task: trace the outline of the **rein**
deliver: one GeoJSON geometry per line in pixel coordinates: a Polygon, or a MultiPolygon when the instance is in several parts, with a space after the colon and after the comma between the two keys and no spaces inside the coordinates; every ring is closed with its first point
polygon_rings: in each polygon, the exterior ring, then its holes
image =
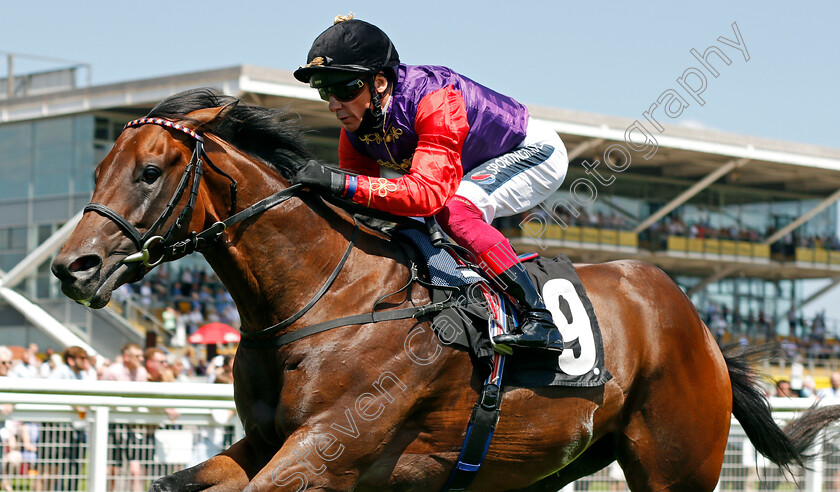
{"type": "MultiPolygon", "coordinates": [[[[204,149],[204,137],[186,126],[161,118],[140,118],[127,123],[123,129],[149,124],[153,124],[177,130],[195,139],[195,148],[190,161],[186,167],[174,194],[157,220],[142,234],[121,215],[105,205],[91,202],[84,208],[84,212],[94,211],[113,221],[134,243],[138,252],[127,256],[121,263],[140,263],[149,268],[159,265],[167,256],[185,255],[202,250],[219,238],[228,227],[261,213],[291,198],[303,185],[293,185],[266,198],[235,214],[236,204],[237,182],[213,163],[204,149]],[[205,161],[214,171],[230,180],[231,202],[231,216],[227,219],[216,223],[201,232],[192,232],[189,237],[181,241],[170,242],[173,235],[189,222],[198,193],[199,186],[204,172],[203,166],[205,161]],[[157,231],[168,219],[185,191],[192,174],[192,181],[188,201],[173,224],[163,235],[155,235],[157,231]],[[153,257],[152,248],[157,248],[161,251],[153,257]]],[[[145,273],[141,269],[137,280],[145,273]]]]}
{"type": "MultiPolygon", "coordinates": [[[[204,148],[204,137],[192,129],[172,121],[160,118],[140,118],[127,123],[124,128],[153,124],[180,131],[195,140],[195,149],[174,193],[160,216],[143,234],[121,215],[105,205],[91,202],[84,208],[84,212],[93,211],[111,220],[132,240],[138,251],[123,259],[121,263],[137,263],[149,268],[155,267],[168,257],[191,254],[204,249],[220,238],[228,227],[262,213],[292,198],[304,185],[295,184],[272,194],[235,214],[237,182],[212,163],[204,148]],[[192,231],[185,240],[170,242],[175,234],[190,220],[203,174],[205,161],[214,171],[230,180],[231,200],[231,216],[214,224],[200,232],[192,231]],[[157,230],[168,220],[186,190],[192,175],[190,194],[186,204],[168,230],[161,235],[156,235],[157,230]],[[157,248],[161,251],[153,257],[152,248],[157,248]]],[[[360,228],[354,215],[354,229],[347,248],[334,270],[319,290],[301,310],[281,322],[255,332],[247,332],[240,329],[242,346],[250,348],[277,348],[305,337],[337,327],[419,317],[428,314],[438,312],[463,303],[463,299],[451,295],[443,301],[415,307],[377,312],[376,307],[381,301],[406,289],[415,282],[432,287],[419,279],[415,264],[411,265],[411,276],[407,284],[396,292],[381,297],[375,302],[373,312],[344,317],[313,325],[273,338],[268,338],[301,318],[328,290],[344,266],[353,248],[360,228]]],[[[138,281],[145,272],[142,268],[138,270],[138,281]]]]}

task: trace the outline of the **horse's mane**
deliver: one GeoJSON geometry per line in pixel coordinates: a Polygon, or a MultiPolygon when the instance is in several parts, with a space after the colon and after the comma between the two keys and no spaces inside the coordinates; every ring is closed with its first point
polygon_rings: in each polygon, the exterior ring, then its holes
{"type": "MultiPolygon", "coordinates": [[[[299,122],[289,118],[289,111],[279,108],[269,108],[245,103],[235,97],[224,95],[212,89],[200,88],[187,90],[168,97],[154,106],[147,116],[182,121],[190,121],[186,116],[190,112],[202,109],[219,107],[231,104],[236,104],[223,120],[212,127],[212,133],[239,149],[265,161],[277,169],[286,179],[291,181],[297,172],[312,156],[305,145],[304,134],[299,122]]],[[[398,219],[353,203],[325,197],[329,201],[355,215],[368,227],[381,232],[390,233],[398,219]]],[[[417,227],[412,221],[407,221],[410,226],[417,227]]]]}
{"type": "Polygon", "coordinates": [[[281,108],[268,108],[245,103],[235,97],[224,95],[212,89],[201,88],[184,91],[168,97],[154,106],[147,116],[177,120],[187,120],[186,115],[191,112],[202,109],[219,107],[235,103],[235,106],[222,121],[213,127],[212,133],[238,148],[263,160],[279,170],[285,178],[291,179],[297,171],[311,156],[305,144],[302,130],[298,122],[289,118],[289,112],[281,108]]]}

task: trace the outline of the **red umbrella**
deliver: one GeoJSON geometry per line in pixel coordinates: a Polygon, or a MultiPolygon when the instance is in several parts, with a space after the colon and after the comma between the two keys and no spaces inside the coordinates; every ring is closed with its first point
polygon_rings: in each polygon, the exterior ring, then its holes
{"type": "Polygon", "coordinates": [[[189,343],[198,344],[219,344],[235,342],[239,342],[241,337],[239,332],[230,326],[226,324],[218,322],[213,322],[201,327],[195,332],[188,337],[189,343]]]}

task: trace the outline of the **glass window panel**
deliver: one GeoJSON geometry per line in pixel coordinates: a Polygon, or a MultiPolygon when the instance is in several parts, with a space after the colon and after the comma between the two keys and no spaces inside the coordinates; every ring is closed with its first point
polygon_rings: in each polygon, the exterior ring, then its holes
{"type": "Polygon", "coordinates": [[[24,150],[22,151],[14,151],[7,153],[0,152],[0,175],[0,199],[26,198],[29,193],[29,185],[32,154],[32,150],[24,150]]]}
{"type": "Polygon", "coordinates": [[[118,122],[112,122],[112,126],[111,141],[116,141],[116,140],[122,132],[123,129],[125,125],[125,123],[117,121],[118,122]]]}
{"type": "Polygon", "coordinates": [[[105,118],[100,118],[95,118],[94,131],[94,138],[97,140],[109,140],[109,121],[105,118]]]}
{"type": "Polygon", "coordinates": [[[74,141],[78,143],[81,142],[92,142],[94,135],[94,118],[90,115],[86,115],[82,116],[79,116],[74,119],[74,141]]]}
{"type": "Polygon", "coordinates": [[[39,245],[42,243],[52,235],[53,231],[53,226],[50,224],[40,224],[37,229],[38,233],[38,237],[37,241],[39,245]]]}
{"type": "Polygon", "coordinates": [[[108,154],[110,150],[110,147],[102,144],[94,144],[94,155],[93,157],[94,167],[100,163],[108,154]]]}
{"type": "Polygon", "coordinates": [[[36,297],[40,299],[53,297],[51,295],[52,277],[45,275],[38,275],[36,282],[36,297]]]}
{"type": "Polygon", "coordinates": [[[95,167],[93,146],[89,144],[77,144],[75,150],[75,155],[73,171],[74,187],[74,192],[79,193],[92,191],[93,187],[93,174],[95,167]]]}
{"type": "Polygon", "coordinates": [[[32,123],[18,123],[16,124],[8,124],[0,125],[0,155],[5,155],[6,153],[19,151],[32,148],[32,123]]]}
{"type": "Polygon", "coordinates": [[[0,250],[8,249],[9,245],[10,235],[10,229],[6,228],[2,228],[0,231],[0,250]]]}
{"type": "Polygon", "coordinates": [[[73,142],[73,118],[56,118],[52,119],[47,119],[34,122],[35,146],[38,147],[68,145],[73,142]]]}
{"type": "Polygon", "coordinates": [[[18,227],[10,229],[10,238],[9,245],[10,249],[16,249],[25,250],[27,247],[27,241],[28,231],[27,227],[18,227]]]}
{"type": "Polygon", "coordinates": [[[33,171],[34,196],[40,196],[62,194],[69,193],[69,174],[72,168],[73,156],[73,148],[65,146],[55,146],[36,149],[33,171]]]}
{"type": "Polygon", "coordinates": [[[0,254],[0,269],[8,272],[24,258],[25,254],[23,253],[7,253],[5,254],[0,254]]]}

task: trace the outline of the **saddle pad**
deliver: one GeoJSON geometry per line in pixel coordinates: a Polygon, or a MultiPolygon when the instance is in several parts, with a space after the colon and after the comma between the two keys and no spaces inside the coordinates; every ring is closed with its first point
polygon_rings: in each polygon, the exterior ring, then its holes
{"type": "Polygon", "coordinates": [[[434,285],[444,287],[460,287],[484,280],[477,273],[466,267],[460,267],[449,253],[445,249],[435,247],[427,234],[415,229],[402,229],[398,233],[411,242],[423,256],[429,272],[430,282],[434,285]]]}
{"type": "Polygon", "coordinates": [[[525,387],[559,386],[592,387],[603,385],[613,376],[605,369],[603,343],[600,328],[591,303],[580,280],[569,259],[564,254],[552,259],[538,258],[525,264],[526,270],[540,290],[545,302],[562,334],[567,347],[561,355],[530,355],[526,357],[508,357],[506,371],[506,385],[525,387]]]}
{"type": "MultiPolygon", "coordinates": [[[[568,347],[570,342],[575,342],[559,356],[538,352],[507,357],[505,380],[506,385],[524,387],[564,386],[591,387],[602,385],[612,377],[604,367],[604,354],[600,328],[590,301],[568,257],[560,255],[552,259],[530,255],[522,258],[525,268],[540,291],[558,326],[568,347]]],[[[475,302],[466,306],[447,309],[436,317],[432,326],[446,345],[468,350],[474,357],[473,361],[483,372],[491,370],[494,351],[488,335],[489,307],[467,289],[459,295],[465,295],[475,302]]],[[[415,246],[427,264],[431,283],[436,286],[465,288],[484,279],[479,274],[458,264],[446,250],[433,246],[427,234],[417,230],[405,229],[398,233],[415,246]]],[[[445,294],[438,291],[432,296],[435,302],[441,301],[445,294]]],[[[511,316],[508,326],[513,326],[515,322],[511,316]]],[[[506,313],[513,313],[515,309],[507,309],[506,313]]]]}

